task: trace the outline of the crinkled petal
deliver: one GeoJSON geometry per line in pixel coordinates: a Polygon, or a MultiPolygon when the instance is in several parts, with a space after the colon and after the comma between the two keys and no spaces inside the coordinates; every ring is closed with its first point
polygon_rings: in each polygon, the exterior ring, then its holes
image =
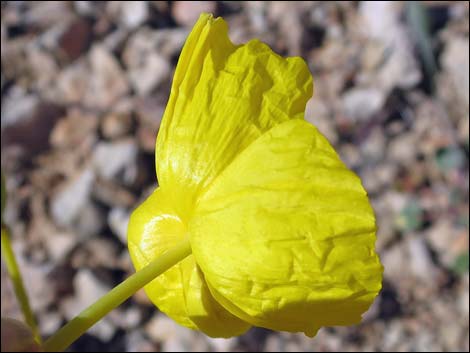
{"type": "MultiPolygon", "coordinates": [[[[162,311],[182,325],[191,328],[198,328],[210,336],[219,337],[228,337],[241,334],[248,329],[250,325],[226,311],[212,296],[209,291],[203,275],[195,263],[194,257],[191,255],[159,276],[143,288],[154,304],[162,311]]],[[[131,257],[136,269],[139,270],[161,255],[167,250],[181,242],[187,235],[187,226],[175,215],[171,195],[164,195],[161,189],[157,189],[151,196],[134,211],[130,219],[128,230],[128,240],[131,257]]]]}
{"type": "Polygon", "coordinates": [[[362,314],[370,305],[381,288],[382,267],[375,251],[375,218],[360,179],[343,164],[327,140],[310,124],[302,120],[290,120],[271,129],[247,148],[219,176],[200,199],[188,229],[194,256],[204,275],[212,294],[229,311],[251,324],[271,329],[305,333],[313,337],[320,326],[353,324],[359,322],[362,314]]]}
{"type": "Polygon", "coordinates": [[[175,197],[181,201],[179,205],[181,214],[190,216],[193,205],[198,196],[233,160],[242,151],[265,132],[278,124],[293,118],[303,118],[306,103],[312,94],[312,80],[311,75],[304,61],[300,58],[285,59],[272,52],[268,46],[256,40],[251,41],[244,45],[236,46],[228,39],[226,22],[220,18],[214,19],[209,15],[202,15],[191,33],[183,50],[177,67],[170,97],[156,143],[156,165],[159,184],[162,188],[171,189],[175,197]]]}

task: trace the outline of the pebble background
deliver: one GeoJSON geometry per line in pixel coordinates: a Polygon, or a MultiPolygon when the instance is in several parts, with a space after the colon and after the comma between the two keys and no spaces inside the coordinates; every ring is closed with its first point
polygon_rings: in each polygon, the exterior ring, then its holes
{"type": "MultiPolygon", "coordinates": [[[[71,351],[417,351],[469,351],[469,6],[467,1],[445,1],[404,4],[400,2],[348,2],[110,1],[1,1],[1,167],[7,177],[8,202],[4,221],[12,228],[13,244],[42,334],[47,337],[94,300],[134,272],[126,247],[126,230],[129,213],[155,188],[154,143],[168,95],[175,64],[190,28],[202,11],[222,15],[229,22],[231,40],[240,43],[256,37],[266,42],[281,55],[300,55],[307,61],[315,79],[315,96],[307,105],[306,119],[315,124],[337,149],[342,159],[361,176],[376,211],[379,229],[377,247],[385,267],[384,288],[360,326],[322,329],[314,340],[299,334],[282,333],[256,328],[242,336],[226,340],[209,338],[180,326],[160,313],[141,291],[99,323],[71,347],[71,351]]],[[[2,263],[1,316],[21,317],[2,263]]]]}

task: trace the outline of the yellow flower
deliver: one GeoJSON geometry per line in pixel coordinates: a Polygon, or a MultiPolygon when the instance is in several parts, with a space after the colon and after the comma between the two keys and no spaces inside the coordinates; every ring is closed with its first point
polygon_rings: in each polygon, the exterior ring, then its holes
{"type": "Polygon", "coordinates": [[[170,96],[156,143],[156,165],[159,187],[131,216],[128,236],[130,253],[136,269],[140,269],[185,238],[189,238],[193,254],[145,286],[146,293],[157,307],[180,324],[201,330],[209,336],[228,337],[241,334],[252,325],[278,330],[302,332],[312,337],[321,326],[357,324],[381,288],[382,267],[375,251],[375,218],[366,194],[358,177],[343,164],[332,147],[316,128],[304,120],[305,104],[312,94],[312,78],[304,61],[299,58],[283,58],[272,52],[268,46],[256,40],[236,46],[228,39],[227,24],[222,20],[203,13],[188,37],[177,66],[170,96]]]}

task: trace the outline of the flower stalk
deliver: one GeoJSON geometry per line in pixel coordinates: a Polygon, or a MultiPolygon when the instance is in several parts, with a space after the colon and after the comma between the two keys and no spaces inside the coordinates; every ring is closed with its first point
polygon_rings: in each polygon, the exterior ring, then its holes
{"type": "Polygon", "coordinates": [[[1,232],[1,254],[6,266],[7,271],[12,281],[15,294],[20,306],[26,323],[31,329],[34,338],[37,343],[41,344],[41,337],[29,303],[28,297],[24,287],[22,278],[9,238],[9,229],[4,225],[2,225],[1,232]]]}
{"type": "Polygon", "coordinates": [[[167,270],[191,254],[191,248],[188,240],[185,240],[168,251],[145,267],[129,277],[102,297],[97,301],[83,311],[59,330],[46,341],[43,346],[44,351],[57,352],[65,350],[78,338],[108,313],[122,303],[140,289],[167,270]]]}

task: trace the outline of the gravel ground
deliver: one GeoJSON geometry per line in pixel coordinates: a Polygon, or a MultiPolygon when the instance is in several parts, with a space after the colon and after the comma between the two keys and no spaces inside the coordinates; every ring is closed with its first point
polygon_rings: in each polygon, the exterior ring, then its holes
{"type": "MultiPolygon", "coordinates": [[[[154,143],[168,95],[175,64],[191,26],[202,11],[222,15],[229,22],[231,40],[241,43],[256,37],[266,42],[281,55],[300,55],[307,61],[315,79],[315,94],[307,106],[306,119],[315,124],[335,146],[344,162],[361,176],[373,204],[379,225],[377,247],[385,268],[383,290],[359,326],[343,328],[323,328],[315,338],[254,328],[239,338],[212,339],[178,325],[157,310],[141,291],[104,319],[71,347],[71,351],[401,351],[469,351],[469,2],[443,1],[404,5],[400,2],[316,2],[70,1],[2,1],[1,12],[1,166],[7,178],[9,197],[4,221],[12,228],[12,240],[42,334],[47,337],[91,302],[134,272],[126,247],[126,230],[129,213],[155,188],[154,143]]],[[[2,263],[1,316],[21,317],[2,263]]]]}

